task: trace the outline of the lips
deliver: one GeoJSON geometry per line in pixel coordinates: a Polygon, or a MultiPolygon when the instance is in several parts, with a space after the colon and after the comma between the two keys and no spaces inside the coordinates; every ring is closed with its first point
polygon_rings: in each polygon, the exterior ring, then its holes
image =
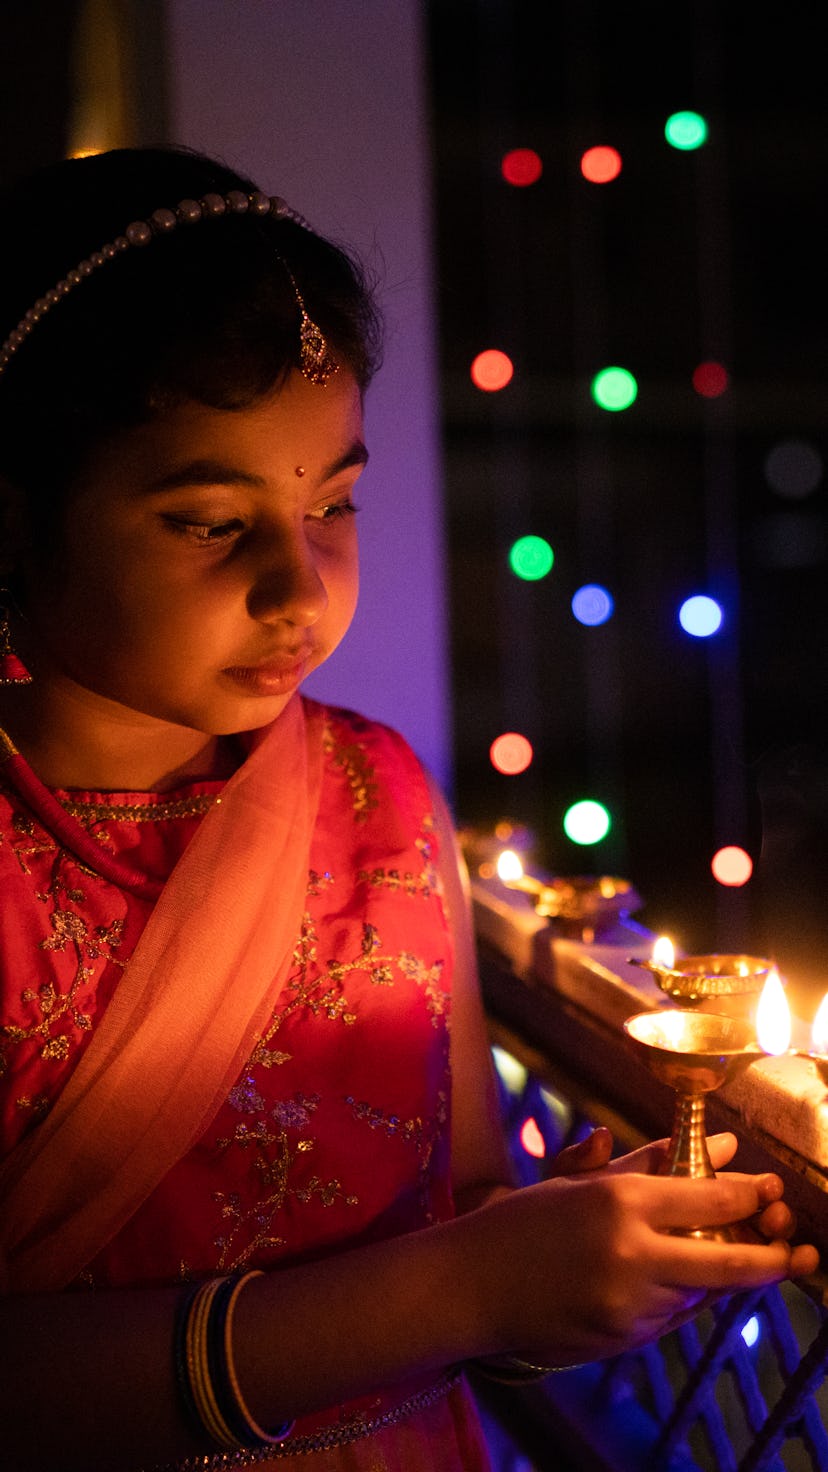
{"type": "Polygon", "coordinates": [[[293,689],[300,683],[308,671],[311,663],[312,651],[309,647],[295,652],[288,652],[280,656],[271,656],[257,664],[228,667],[223,672],[229,679],[249,692],[266,696],[284,693],[293,689]]]}

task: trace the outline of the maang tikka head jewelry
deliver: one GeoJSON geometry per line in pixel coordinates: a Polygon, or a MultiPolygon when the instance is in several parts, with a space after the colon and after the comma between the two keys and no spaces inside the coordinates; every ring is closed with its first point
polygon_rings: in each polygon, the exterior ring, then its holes
{"type": "MultiPolygon", "coordinates": [[[[0,374],[7,367],[38,321],[65,296],[96,270],[129,248],[147,246],[154,238],[168,234],[180,226],[189,226],[230,215],[250,214],[261,217],[269,215],[290,220],[305,229],[310,229],[306,220],[290,208],[283,199],[256,191],[249,194],[234,189],[225,195],[209,193],[198,199],[183,199],[173,209],[163,208],[155,210],[147,220],[137,220],[128,225],[123,233],[83,260],[29,309],[0,348],[0,374]]],[[[277,257],[291,284],[299,313],[299,368],[304,377],[313,383],[324,385],[340,366],[330,352],[324,335],[308,314],[302,297],[290,268],[278,252],[277,257]]]]}

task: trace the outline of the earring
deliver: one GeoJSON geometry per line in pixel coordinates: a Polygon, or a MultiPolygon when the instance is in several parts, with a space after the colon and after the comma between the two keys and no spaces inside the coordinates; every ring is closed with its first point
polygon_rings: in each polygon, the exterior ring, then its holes
{"type": "Polygon", "coordinates": [[[7,589],[0,589],[0,685],[28,684],[32,682],[32,677],[12,647],[8,605],[6,601],[10,596],[7,589]]]}

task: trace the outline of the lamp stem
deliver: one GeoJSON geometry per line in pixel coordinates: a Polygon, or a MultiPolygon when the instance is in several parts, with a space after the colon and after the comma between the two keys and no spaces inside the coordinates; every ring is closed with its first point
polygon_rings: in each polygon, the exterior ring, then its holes
{"type": "Polygon", "coordinates": [[[678,1091],[676,1097],[676,1104],[671,1139],[662,1174],[697,1178],[715,1176],[707,1147],[705,1124],[705,1093],[689,1093],[678,1091]]]}

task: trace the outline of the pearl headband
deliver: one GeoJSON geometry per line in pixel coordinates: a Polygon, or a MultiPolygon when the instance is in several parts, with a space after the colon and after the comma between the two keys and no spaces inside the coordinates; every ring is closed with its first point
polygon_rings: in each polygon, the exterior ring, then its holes
{"type": "MultiPolygon", "coordinates": [[[[147,220],[137,220],[128,225],[123,233],[83,260],[30,308],[0,348],[0,374],[5,370],[34,327],[59,301],[96,270],[130,248],[147,246],[156,237],[168,234],[180,226],[188,226],[230,214],[264,216],[289,219],[306,229],[311,227],[279,197],[271,197],[258,190],[250,194],[234,189],[225,195],[210,192],[199,199],[183,199],[174,209],[162,208],[155,210],[147,220]]],[[[287,263],[278,256],[289,278],[300,314],[299,337],[301,374],[312,383],[324,384],[339,368],[320,329],[309,317],[301,294],[287,263]]]]}

